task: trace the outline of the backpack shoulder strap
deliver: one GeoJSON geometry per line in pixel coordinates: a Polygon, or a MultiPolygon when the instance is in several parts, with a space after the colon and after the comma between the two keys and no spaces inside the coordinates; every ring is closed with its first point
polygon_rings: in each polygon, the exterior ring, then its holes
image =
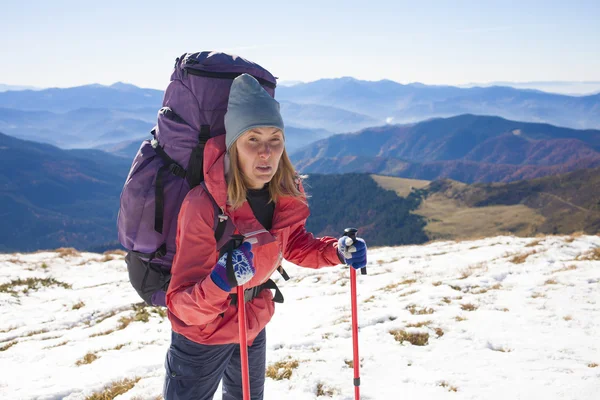
{"type": "Polygon", "coordinates": [[[232,231],[233,225],[227,215],[223,214],[221,210],[212,196],[205,185],[204,180],[200,184],[210,199],[213,205],[214,211],[214,216],[215,220],[214,224],[215,240],[216,240],[218,249],[219,249],[223,246],[219,243],[223,237],[228,227],[228,225],[232,231]]]}

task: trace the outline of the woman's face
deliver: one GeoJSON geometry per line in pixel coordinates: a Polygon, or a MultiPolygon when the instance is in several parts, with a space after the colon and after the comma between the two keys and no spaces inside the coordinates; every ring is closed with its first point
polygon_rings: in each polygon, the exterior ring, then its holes
{"type": "Polygon", "coordinates": [[[276,128],[268,127],[252,128],[240,136],[235,143],[238,153],[238,162],[246,181],[246,183],[250,189],[260,189],[273,178],[277,170],[284,148],[284,140],[282,131],[276,128]]]}

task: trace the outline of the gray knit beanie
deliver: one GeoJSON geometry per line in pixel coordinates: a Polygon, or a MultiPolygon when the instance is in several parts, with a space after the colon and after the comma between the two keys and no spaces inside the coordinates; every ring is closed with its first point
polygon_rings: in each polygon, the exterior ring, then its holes
{"type": "Polygon", "coordinates": [[[280,104],[272,97],[268,93],[255,78],[247,74],[243,74],[234,79],[231,88],[228,103],[228,107],[224,119],[226,134],[226,144],[228,152],[234,142],[245,132],[253,128],[264,127],[272,127],[277,128],[284,132],[284,124],[280,112],[280,104]]]}

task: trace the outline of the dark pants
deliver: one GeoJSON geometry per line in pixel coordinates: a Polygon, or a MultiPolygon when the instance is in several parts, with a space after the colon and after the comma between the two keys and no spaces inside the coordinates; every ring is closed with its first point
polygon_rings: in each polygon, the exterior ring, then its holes
{"type": "MultiPolygon", "coordinates": [[[[163,396],[165,400],[211,400],[222,378],[223,380],[223,400],[243,400],[241,370],[240,353],[239,344],[213,345],[204,345],[196,343],[177,333],[172,332],[172,341],[165,360],[166,374],[163,396]]],[[[263,400],[266,362],[266,331],[262,330],[248,350],[251,400],[263,400]]]]}

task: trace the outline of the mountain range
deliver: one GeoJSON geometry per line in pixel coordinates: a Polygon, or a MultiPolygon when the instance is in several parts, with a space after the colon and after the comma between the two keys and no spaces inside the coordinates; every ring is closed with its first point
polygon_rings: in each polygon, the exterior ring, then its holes
{"type": "MultiPolygon", "coordinates": [[[[422,243],[432,238],[454,238],[477,235],[473,230],[465,233],[463,228],[482,227],[480,231],[495,234],[571,233],[577,231],[600,232],[600,181],[600,168],[576,171],[570,174],[504,184],[480,184],[472,185],[444,180],[430,182],[404,180],[387,176],[388,185],[381,185],[382,178],[366,174],[310,174],[304,185],[310,196],[311,216],[306,227],[317,235],[339,235],[348,224],[358,227],[372,245],[392,245],[422,243]],[[395,182],[402,181],[407,189],[401,196],[393,191],[395,182]],[[456,223],[463,227],[455,229],[456,223]]],[[[0,205],[5,229],[0,231],[0,252],[30,251],[60,247],[100,250],[118,247],[116,225],[120,193],[130,166],[130,160],[97,150],[64,150],[50,145],[26,141],[0,134],[0,205]]]]}
{"type": "Polygon", "coordinates": [[[523,179],[528,179],[586,168],[600,167],[600,130],[577,130],[544,124],[536,124],[512,121],[497,117],[468,115],[434,119],[415,124],[386,126],[365,129],[356,133],[335,135],[311,144],[293,154],[292,161],[299,170],[306,173],[338,173],[361,172],[430,180],[449,178],[463,182],[505,182],[523,179]]]}
{"type": "Polygon", "coordinates": [[[0,229],[0,251],[29,251],[68,246],[83,248],[116,240],[116,220],[120,193],[132,161],[97,150],[63,150],[50,145],[21,140],[0,133],[0,207],[4,229],[0,229]]]}
{"type": "Polygon", "coordinates": [[[386,122],[398,123],[419,121],[434,117],[445,117],[467,113],[485,115],[495,115],[510,119],[529,122],[544,122],[556,125],[581,129],[592,128],[600,128],[600,94],[584,96],[571,96],[548,93],[535,90],[496,86],[486,87],[461,88],[450,86],[434,86],[419,84],[404,85],[388,80],[373,82],[359,80],[352,78],[341,78],[337,79],[325,79],[309,83],[278,88],[277,99],[303,104],[330,106],[365,115],[378,119],[381,125],[386,122]]]}
{"type": "MultiPolygon", "coordinates": [[[[422,201],[415,213],[426,218],[425,232],[430,239],[463,239],[511,234],[522,236],[534,236],[540,234],[566,234],[576,232],[595,234],[600,233],[600,168],[578,170],[570,173],[502,184],[478,184],[470,185],[446,179],[435,181],[425,185],[419,183],[422,201]]],[[[392,181],[398,178],[387,178],[387,187],[398,185],[392,181]]],[[[407,186],[405,179],[402,185],[407,186]]]]}
{"type": "MultiPolygon", "coordinates": [[[[541,122],[579,129],[600,129],[600,94],[585,96],[568,96],[532,90],[498,86],[465,88],[416,84],[403,85],[389,80],[373,82],[347,78],[339,78],[279,87],[276,92],[287,127],[315,131],[315,136],[354,132],[365,128],[389,124],[412,123],[435,117],[446,117],[467,113],[482,115],[495,115],[514,120],[529,122],[541,122]]],[[[116,145],[144,137],[156,121],[156,114],[162,103],[163,92],[155,89],[142,89],[130,84],[118,83],[109,86],[95,84],[63,89],[59,88],[0,92],[0,131],[16,137],[54,144],[64,148],[116,145]]]]}

